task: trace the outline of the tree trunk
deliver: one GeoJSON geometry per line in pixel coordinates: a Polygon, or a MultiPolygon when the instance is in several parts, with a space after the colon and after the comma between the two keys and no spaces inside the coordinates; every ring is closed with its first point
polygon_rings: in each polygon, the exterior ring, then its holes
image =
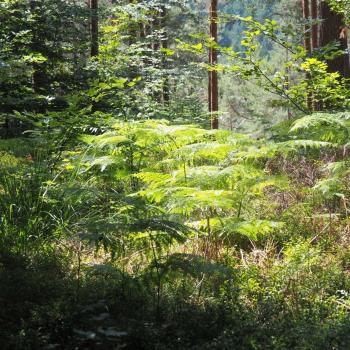
{"type": "Polygon", "coordinates": [[[342,77],[346,78],[350,78],[350,70],[349,55],[347,52],[348,48],[347,37],[347,29],[343,22],[342,16],[332,11],[326,1],[321,1],[320,8],[320,13],[322,21],[320,28],[320,46],[322,47],[335,41],[338,42],[340,51],[341,49],[345,53],[332,60],[327,60],[328,68],[328,72],[339,72],[342,77]]]}
{"type": "Polygon", "coordinates": [[[311,17],[313,21],[312,25],[311,34],[311,38],[312,50],[315,50],[317,47],[318,49],[318,31],[319,27],[317,23],[316,22],[318,19],[318,1],[316,0],[311,0],[311,17]]]}
{"type": "Polygon", "coordinates": [[[98,4],[98,0],[90,0],[91,20],[91,57],[97,56],[99,53],[99,31],[98,4]]]}
{"type": "MultiPolygon", "coordinates": [[[[304,26],[304,48],[307,54],[310,55],[312,50],[311,46],[310,29],[311,31],[310,22],[310,5],[309,0],[302,0],[303,19],[305,23],[304,26]]],[[[312,96],[309,92],[307,98],[307,106],[309,111],[313,111],[313,100],[312,96]]],[[[306,77],[309,82],[310,79],[310,75],[306,73],[306,77]]]]}
{"type": "MultiPolygon", "coordinates": [[[[312,20],[311,35],[311,41],[312,51],[316,50],[319,46],[319,26],[317,22],[319,18],[319,13],[318,0],[311,0],[311,16],[312,20]]],[[[322,104],[320,101],[316,101],[313,95],[312,100],[312,107],[313,111],[318,111],[322,110],[322,104]]]]}
{"type": "MultiPolygon", "coordinates": [[[[168,34],[166,28],[166,18],[167,14],[166,7],[162,5],[161,9],[160,18],[160,27],[162,31],[161,36],[161,43],[160,43],[162,48],[168,48],[168,34]]],[[[168,104],[170,100],[169,81],[169,76],[166,74],[164,78],[162,96],[162,100],[164,104],[168,104]]],[[[166,68],[166,63],[164,59],[163,60],[162,64],[164,71],[166,68]]]]}
{"type": "Polygon", "coordinates": [[[309,19],[310,21],[310,7],[309,0],[302,0],[303,18],[305,22],[304,31],[304,47],[307,53],[311,54],[311,48],[310,29],[309,19]]]}
{"type": "MultiPolygon", "coordinates": [[[[218,78],[217,71],[214,70],[209,72],[208,96],[209,108],[209,112],[211,115],[211,125],[212,129],[219,129],[219,123],[217,113],[219,108],[218,103],[218,78]]],[[[209,15],[210,13],[210,36],[213,40],[216,44],[218,40],[218,35],[217,20],[218,16],[217,9],[217,0],[211,0],[209,15]]],[[[212,47],[209,50],[209,64],[213,67],[217,65],[218,58],[217,49],[212,47]]]]}
{"type": "MultiPolygon", "coordinates": [[[[43,68],[44,68],[42,63],[32,63],[33,70],[32,79],[32,88],[35,93],[43,93],[47,90],[48,86],[48,78],[46,73],[43,68]]],[[[39,36],[34,29],[31,45],[31,50],[35,53],[42,53],[42,40],[44,39],[39,36]]],[[[37,0],[30,0],[30,9],[33,15],[38,12],[37,4],[37,0]]]]}

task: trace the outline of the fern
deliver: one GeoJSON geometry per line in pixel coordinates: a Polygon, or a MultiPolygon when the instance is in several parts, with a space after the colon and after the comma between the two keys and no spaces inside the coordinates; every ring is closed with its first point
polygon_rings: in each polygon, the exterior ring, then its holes
{"type": "Polygon", "coordinates": [[[123,135],[117,135],[113,132],[109,132],[98,136],[84,135],[83,134],[80,138],[82,142],[96,146],[100,148],[103,148],[107,146],[110,148],[114,148],[123,144],[130,142],[128,138],[123,135]]]}
{"type": "Polygon", "coordinates": [[[329,199],[336,197],[342,198],[346,198],[349,193],[348,179],[350,172],[349,165],[349,161],[341,161],[330,163],[325,166],[325,171],[329,174],[327,174],[326,178],[319,180],[316,184],[313,189],[318,192],[322,194],[324,198],[329,199]]]}
{"type": "MultiPolygon", "coordinates": [[[[224,240],[231,240],[239,235],[245,236],[246,237],[253,241],[259,240],[258,238],[266,236],[270,234],[279,229],[283,228],[284,224],[283,222],[280,222],[268,220],[260,220],[256,219],[248,220],[243,219],[234,217],[215,217],[210,219],[210,225],[211,233],[213,233],[219,237],[224,240]]],[[[189,225],[197,230],[204,232],[206,232],[207,228],[207,220],[201,220],[189,223],[189,225]]]]}
{"type": "Polygon", "coordinates": [[[212,142],[210,143],[203,143],[199,143],[187,145],[177,150],[174,155],[177,158],[188,161],[192,164],[202,165],[203,164],[216,164],[221,161],[225,159],[229,153],[236,149],[236,146],[228,144],[221,144],[212,142]]]}
{"type": "Polygon", "coordinates": [[[223,229],[221,232],[220,236],[228,238],[233,234],[240,234],[247,237],[252,240],[257,240],[261,236],[265,236],[272,233],[277,229],[281,229],[285,223],[268,220],[259,220],[255,219],[253,220],[241,221],[236,219],[232,219],[228,218],[223,221],[223,229]]]}
{"type": "Polygon", "coordinates": [[[295,122],[291,129],[291,133],[305,134],[310,138],[318,140],[330,142],[338,144],[343,144],[349,140],[350,114],[348,113],[327,114],[325,113],[316,113],[299,119],[295,122]]]}
{"type": "Polygon", "coordinates": [[[273,143],[269,143],[263,146],[259,147],[252,147],[247,150],[238,152],[232,155],[230,159],[231,163],[243,162],[250,163],[263,163],[269,159],[273,159],[279,156],[287,157],[296,154],[301,154],[302,152],[313,151],[318,151],[324,149],[329,149],[337,146],[333,143],[324,141],[305,139],[299,139],[297,140],[291,140],[283,142],[273,143]]]}
{"type": "Polygon", "coordinates": [[[234,270],[227,266],[217,263],[211,262],[200,256],[191,254],[183,254],[177,253],[169,256],[165,262],[161,265],[163,273],[169,271],[179,271],[185,275],[189,275],[195,278],[203,278],[203,275],[211,277],[218,277],[225,280],[231,279],[233,278],[234,270]]]}

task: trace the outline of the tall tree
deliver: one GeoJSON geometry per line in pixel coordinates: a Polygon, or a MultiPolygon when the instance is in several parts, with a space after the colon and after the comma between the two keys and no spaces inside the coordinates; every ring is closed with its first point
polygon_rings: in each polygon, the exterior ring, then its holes
{"type": "MultiPolygon", "coordinates": [[[[313,51],[319,47],[319,27],[318,23],[319,15],[319,11],[318,0],[311,0],[311,17],[312,21],[311,30],[311,47],[312,51],[313,51]]],[[[316,101],[316,100],[313,95],[312,100],[312,108],[314,111],[318,111],[322,109],[322,105],[321,101],[316,101]]]]}
{"type": "MultiPolygon", "coordinates": [[[[212,129],[219,129],[219,122],[218,118],[217,113],[219,109],[218,102],[218,75],[216,70],[212,68],[209,73],[208,96],[209,108],[209,112],[211,115],[211,125],[212,129]]],[[[218,41],[218,32],[217,21],[218,17],[217,6],[217,0],[211,0],[209,12],[210,30],[210,36],[213,42],[209,50],[209,63],[213,68],[217,65],[218,59],[218,53],[215,45],[218,41]]]]}
{"type": "MultiPolygon", "coordinates": [[[[310,55],[312,51],[312,47],[310,33],[311,29],[310,22],[310,4],[309,0],[302,0],[303,19],[304,21],[304,47],[306,52],[310,55]]],[[[308,94],[307,99],[307,105],[310,112],[313,108],[313,100],[311,94],[308,94]]],[[[308,80],[310,80],[310,76],[308,73],[307,76],[308,80]]]]}
{"type": "MultiPolygon", "coordinates": [[[[47,89],[48,79],[43,67],[44,66],[35,60],[33,60],[32,67],[33,67],[32,82],[33,91],[36,93],[40,93],[47,89]]],[[[37,28],[32,30],[31,43],[31,51],[35,54],[43,54],[45,49],[44,38],[39,35],[37,28]]],[[[37,21],[36,26],[40,28],[43,22],[38,13],[40,12],[40,3],[35,0],[30,0],[30,8],[31,16],[34,21],[37,21]]]]}
{"type": "MultiPolygon", "coordinates": [[[[161,30],[160,46],[164,49],[168,49],[168,34],[166,29],[166,25],[167,11],[166,6],[162,5],[160,9],[159,18],[159,26],[161,30]]],[[[167,104],[168,103],[170,99],[169,82],[169,77],[166,75],[164,78],[162,93],[162,99],[163,103],[167,104]]],[[[163,64],[163,69],[166,69],[166,62],[163,58],[162,66],[163,64]]]]}
{"type": "Polygon", "coordinates": [[[98,55],[99,53],[99,31],[98,4],[98,0],[90,0],[91,20],[91,56],[93,57],[98,55]]]}
{"type": "Polygon", "coordinates": [[[336,41],[339,50],[343,51],[343,54],[338,55],[336,58],[327,61],[328,65],[329,72],[339,72],[342,77],[349,78],[350,76],[350,67],[348,50],[347,33],[347,29],[344,23],[342,14],[334,13],[327,2],[323,0],[320,4],[320,16],[322,20],[320,28],[320,46],[323,47],[336,41]]]}
{"type": "Polygon", "coordinates": [[[311,38],[312,50],[318,48],[318,36],[319,27],[317,22],[318,18],[318,0],[311,0],[311,15],[312,21],[311,38]]]}
{"type": "Polygon", "coordinates": [[[309,0],[302,0],[303,18],[305,23],[304,28],[304,47],[306,51],[306,52],[311,53],[311,49],[310,26],[310,5],[309,0]]]}

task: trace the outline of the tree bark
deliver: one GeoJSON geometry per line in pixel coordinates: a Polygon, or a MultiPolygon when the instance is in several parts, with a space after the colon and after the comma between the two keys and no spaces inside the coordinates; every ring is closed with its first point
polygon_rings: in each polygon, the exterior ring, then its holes
{"type": "MultiPolygon", "coordinates": [[[[304,48],[307,54],[310,55],[312,51],[310,33],[311,28],[310,25],[310,5],[309,0],[302,0],[303,19],[305,23],[304,26],[304,48]]],[[[313,111],[313,100],[312,96],[309,92],[307,98],[307,106],[309,111],[313,111]]],[[[310,75],[306,73],[306,77],[309,82],[310,80],[310,75]]]]}
{"type": "MultiPolygon", "coordinates": [[[[160,21],[160,26],[161,30],[162,30],[160,43],[161,47],[167,49],[168,47],[168,34],[166,28],[166,21],[167,11],[165,6],[161,6],[160,21]]],[[[169,81],[169,77],[166,72],[166,74],[164,78],[162,96],[162,100],[164,104],[168,104],[170,100],[169,81]]],[[[166,63],[164,59],[163,60],[162,64],[164,71],[166,68],[166,63]]]]}
{"type": "MultiPolygon", "coordinates": [[[[319,13],[318,0],[311,0],[311,16],[312,20],[311,35],[311,41],[312,51],[316,50],[319,46],[319,26],[317,22],[319,18],[319,13]]],[[[320,101],[316,101],[312,95],[312,107],[313,111],[318,111],[322,110],[322,104],[320,101]]]]}
{"type": "Polygon", "coordinates": [[[311,0],[311,17],[313,21],[312,25],[311,34],[311,38],[312,50],[315,50],[317,47],[318,49],[318,33],[319,27],[317,23],[316,22],[318,19],[318,1],[316,0],[311,0]]]}
{"type": "Polygon", "coordinates": [[[347,29],[343,22],[342,16],[332,11],[326,1],[321,1],[320,8],[320,13],[322,20],[320,28],[320,46],[322,47],[335,41],[338,42],[340,51],[341,49],[345,53],[332,60],[327,60],[328,68],[328,72],[339,72],[342,77],[346,78],[350,78],[350,70],[349,55],[347,52],[348,48],[347,35],[347,29]]]}
{"type": "Polygon", "coordinates": [[[99,28],[98,7],[98,0],[90,0],[91,20],[91,57],[96,57],[99,53],[99,28]]]}
{"type": "MultiPolygon", "coordinates": [[[[32,63],[33,70],[32,79],[32,87],[34,92],[39,94],[44,92],[48,87],[48,78],[46,73],[43,68],[44,68],[42,63],[32,63]]],[[[34,30],[31,45],[31,50],[35,53],[42,53],[43,49],[42,39],[34,30]]],[[[30,9],[33,15],[38,11],[37,4],[37,0],[30,0],[30,9]]]]}
{"type": "MultiPolygon", "coordinates": [[[[219,109],[218,102],[218,75],[216,70],[209,71],[208,97],[209,107],[209,112],[211,115],[211,125],[212,129],[219,129],[219,122],[218,118],[217,113],[219,109]]],[[[218,16],[217,7],[217,0],[211,0],[210,8],[209,12],[210,18],[210,37],[213,39],[214,43],[218,43],[218,35],[217,20],[218,16]]],[[[218,56],[217,49],[212,46],[209,50],[209,64],[214,68],[217,64],[218,60],[218,56]]]]}
{"type": "Polygon", "coordinates": [[[310,29],[309,19],[310,21],[310,5],[309,0],[302,0],[303,18],[305,22],[304,29],[304,47],[307,53],[311,54],[311,48],[310,29]]]}

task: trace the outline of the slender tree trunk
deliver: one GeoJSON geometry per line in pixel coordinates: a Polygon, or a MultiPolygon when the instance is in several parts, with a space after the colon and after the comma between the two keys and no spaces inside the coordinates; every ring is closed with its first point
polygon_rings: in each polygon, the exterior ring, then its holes
{"type": "MultiPolygon", "coordinates": [[[[310,24],[310,5],[309,0],[302,0],[302,2],[303,18],[305,23],[304,28],[304,48],[307,54],[310,55],[312,51],[310,33],[311,29],[310,24]]],[[[308,93],[307,100],[307,104],[308,110],[312,111],[313,109],[313,99],[311,93],[308,93]]],[[[310,80],[310,76],[308,73],[306,76],[308,81],[310,80]]]]}
{"type": "MultiPolygon", "coordinates": [[[[162,31],[161,36],[161,47],[166,49],[167,47],[168,49],[168,34],[166,28],[166,21],[167,11],[165,6],[161,6],[160,21],[160,27],[162,31]]],[[[162,100],[164,104],[168,104],[170,100],[169,82],[169,78],[167,74],[166,74],[164,78],[162,96],[162,100]]],[[[162,63],[164,71],[166,68],[166,61],[164,58],[162,63]]]]}
{"type": "Polygon", "coordinates": [[[326,1],[321,1],[320,8],[320,13],[322,20],[320,28],[320,46],[322,47],[335,41],[339,42],[339,49],[345,52],[344,54],[332,60],[327,61],[328,67],[328,72],[339,72],[342,77],[346,78],[350,78],[350,70],[349,55],[347,52],[348,48],[347,35],[347,29],[343,22],[342,16],[332,11],[326,1]]]}
{"type": "Polygon", "coordinates": [[[311,38],[312,50],[314,50],[318,48],[318,33],[319,27],[317,23],[316,23],[318,19],[318,1],[316,0],[311,0],[311,17],[313,21],[312,25],[311,34],[311,38]]]}
{"type": "MultiPolygon", "coordinates": [[[[129,45],[131,45],[135,43],[137,38],[138,30],[137,26],[133,23],[132,22],[133,16],[131,15],[129,15],[130,22],[129,23],[129,45]]],[[[133,0],[129,0],[129,4],[132,5],[137,3],[137,1],[133,0]]],[[[141,38],[141,35],[140,36],[141,38]]]]}
{"type": "MultiPolygon", "coordinates": [[[[217,113],[219,109],[218,102],[218,76],[217,71],[209,71],[208,97],[209,107],[209,113],[211,113],[211,125],[212,129],[219,129],[219,122],[218,118],[217,113]]],[[[210,36],[216,44],[218,41],[218,35],[217,20],[218,16],[217,7],[217,0],[211,0],[210,9],[210,36]]],[[[216,48],[211,47],[209,50],[209,64],[212,66],[216,66],[218,61],[218,54],[216,48]]]]}
{"type": "MultiPolygon", "coordinates": [[[[319,46],[319,26],[317,22],[319,18],[319,11],[318,0],[311,0],[311,16],[312,20],[311,35],[311,41],[312,51],[316,50],[319,46]]],[[[312,107],[313,111],[318,111],[322,110],[322,102],[320,101],[315,100],[314,96],[312,96],[312,107]]]]}
{"type": "Polygon", "coordinates": [[[305,22],[304,31],[304,47],[307,53],[311,54],[311,48],[310,29],[309,19],[310,21],[310,5],[309,0],[302,0],[303,18],[305,22]]]}
{"type": "Polygon", "coordinates": [[[91,20],[91,57],[97,56],[99,53],[99,28],[98,7],[98,0],[90,0],[91,20]]]}
{"type": "MultiPolygon", "coordinates": [[[[43,68],[43,63],[32,63],[33,70],[32,79],[32,86],[35,93],[43,93],[48,87],[48,78],[43,68]]],[[[35,53],[40,53],[42,50],[42,40],[34,30],[31,46],[31,50],[35,53]]],[[[38,11],[37,4],[37,0],[30,0],[30,11],[34,14],[38,11]]]]}

